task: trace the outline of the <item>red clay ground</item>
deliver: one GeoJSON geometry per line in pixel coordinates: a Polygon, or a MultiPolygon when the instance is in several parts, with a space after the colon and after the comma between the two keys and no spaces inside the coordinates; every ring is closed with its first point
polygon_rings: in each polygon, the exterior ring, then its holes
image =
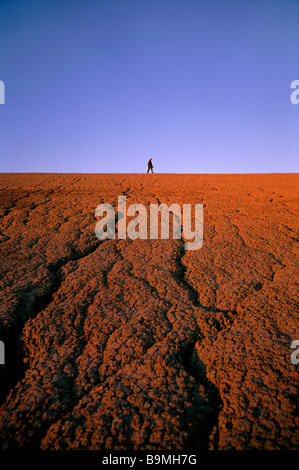
{"type": "Polygon", "coordinates": [[[291,342],[298,338],[298,176],[293,174],[271,175],[162,175],[2,174],[0,178],[1,242],[1,289],[0,338],[5,344],[5,365],[0,365],[1,392],[0,423],[0,449],[153,449],[157,450],[218,449],[298,449],[298,366],[291,362],[291,342]],[[127,205],[137,202],[147,206],[151,203],[204,204],[204,243],[199,251],[184,251],[183,240],[98,240],[95,235],[95,208],[104,201],[116,207],[118,195],[127,195],[127,205]]]}

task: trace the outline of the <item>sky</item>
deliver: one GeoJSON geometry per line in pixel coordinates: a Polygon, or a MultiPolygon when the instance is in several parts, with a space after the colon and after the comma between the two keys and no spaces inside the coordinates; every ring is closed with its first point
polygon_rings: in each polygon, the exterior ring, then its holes
{"type": "Polygon", "coordinates": [[[0,104],[0,172],[111,173],[145,173],[148,161],[151,156],[156,173],[282,173],[297,172],[299,168],[299,106],[291,102],[291,82],[299,79],[299,0],[0,0],[0,79],[5,85],[5,104],[0,104]]]}

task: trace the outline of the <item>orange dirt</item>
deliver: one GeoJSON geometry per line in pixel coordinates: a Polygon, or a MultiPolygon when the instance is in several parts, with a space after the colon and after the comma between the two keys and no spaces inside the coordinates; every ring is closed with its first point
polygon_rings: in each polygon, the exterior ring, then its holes
{"type": "Polygon", "coordinates": [[[0,208],[2,217],[0,230],[1,274],[0,340],[5,343],[5,365],[0,365],[1,392],[0,423],[0,449],[151,449],[155,450],[220,449],[299,449],[297,404],[299,366],[291,362],[291,342],[298,338],[298,176],[294,174],[268,175],[80,174],[2,174],[0,178],[0,208]],[[95,208],[103,202],[116,206],[119,195],[126,195],[128,204],[141,203],[148,207],[150,203],[204,204],[204,243],[199,251],[184,251],[183,240],[98,240],[95,235],[95,208]]]}

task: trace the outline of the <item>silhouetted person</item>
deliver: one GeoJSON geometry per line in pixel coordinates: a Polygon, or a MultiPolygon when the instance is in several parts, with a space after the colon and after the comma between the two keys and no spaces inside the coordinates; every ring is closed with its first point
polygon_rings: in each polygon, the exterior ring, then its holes
{"type": "Polygon", "coordinates": [[[150,158],[148,162],[148,168],[147,172],[148,174],[150,170],[153,174],[153,168],[152,159],[150,158]]]}

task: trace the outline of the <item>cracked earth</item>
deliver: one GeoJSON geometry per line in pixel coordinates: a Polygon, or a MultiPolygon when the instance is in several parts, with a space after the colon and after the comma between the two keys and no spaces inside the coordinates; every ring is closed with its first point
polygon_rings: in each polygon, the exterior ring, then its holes
{"type": "Polygon", "coordinates": [[[226,175],[108,174],[104,175],[58,174],[2,174],[0,180],[0,210],[1,290],[0,339],[5,343],[5,364],[0,366],[0,449],[81,449],[130,450],[299,449],[298,426],[298,366],[291,362],[291,342],[299,338],[298,317],[298,175],[226,175]],[[204,204],[204,241],[201,250],[185,252],[183,240],[98,240],[95,234],[95,208],[103,202],[117,207],[117,197],[126,194],[128,204],[141,203],[148,208],[150,203],[204,204]]]}

